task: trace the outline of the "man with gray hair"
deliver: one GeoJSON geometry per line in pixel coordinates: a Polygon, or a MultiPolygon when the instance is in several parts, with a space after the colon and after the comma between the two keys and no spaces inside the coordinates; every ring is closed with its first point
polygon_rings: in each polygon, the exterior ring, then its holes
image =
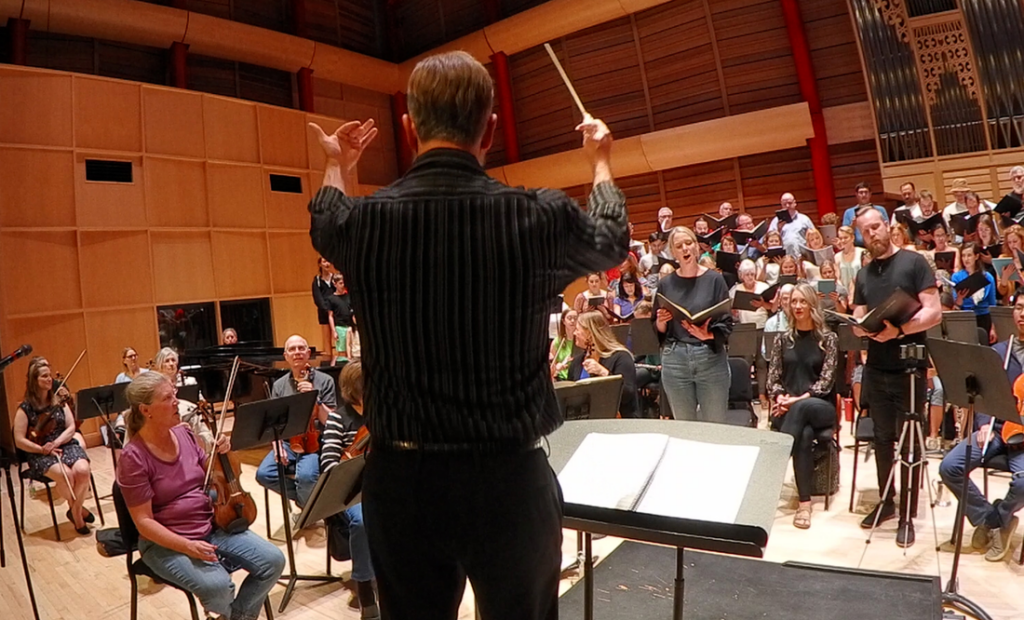
{"type": "Polygon", "coordinates": [[[626,258],[629,239],[625,197],[614,183],[610,161],[612,137],[605,123],[587,116],[577,127],[594,176],[587,212],[561,190],[511,188],[488,176],[482,165],[494,134],[493,83],[485,67],[464,51],[429,56],[416,65],[407,84],[409,114],[402,117],[403,136],[418,153],[413,166],[401,179],[367,197],[354,198],[356,163],[376,132],[372,120],[345,123],[331,135],[314,127],[327,158],[324,185],[310,203],[312,246],[344,273],[361,336],[365,402],[372,447],[367,459],[363,489],[364,518],[384,618],[455,620],[468,576],[483,618],[537,620],[557,617],[561,546],[561,503],[558,485],[543,449],[543,438],[563,423],[550,378],[547,327],[552,300],[579,276],[617,266],[626,258]]]}

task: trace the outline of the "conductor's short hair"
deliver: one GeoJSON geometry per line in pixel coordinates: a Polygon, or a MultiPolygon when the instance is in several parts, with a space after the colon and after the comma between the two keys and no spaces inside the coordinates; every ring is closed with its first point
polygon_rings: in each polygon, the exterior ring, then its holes
{"type": "Polygon", "coordinates": [[[468,53],[461,51],[454,51],[429,56],[417,63],[409,78],[407,100],[408,110],[420,141],[443,140],[462,146],[472,146],[482,136],[493,107],[493,82],[486,68],[468,53]]]}

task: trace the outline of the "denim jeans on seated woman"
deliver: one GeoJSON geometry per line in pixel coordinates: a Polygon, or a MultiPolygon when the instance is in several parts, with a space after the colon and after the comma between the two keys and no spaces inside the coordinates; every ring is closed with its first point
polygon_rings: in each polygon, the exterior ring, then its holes
{"type": "Polygon", "coordinates": [[[721,423],[725,423],[731,376],[727,355],[724,350],[715,352],[708,346],[673,342],[665,344],[662,350],[662,383],[675,419],[721,423]]]}
{"type": "Polygon", "coordinates": [[[139,551],[145,563],[162,579],[194,594],[207,611],[235,620],[256,620],[267,596],[286,567],[284,555],[276,546],[248,530],[239,534],[230,534],[215,528],[206,540],[217,548],[218,563],[198,560],[177,551],[170,550],[145,539],[139,540],[139,551]],[[236,595],[230,572],[238,568],[248,573],[236,595]]]}

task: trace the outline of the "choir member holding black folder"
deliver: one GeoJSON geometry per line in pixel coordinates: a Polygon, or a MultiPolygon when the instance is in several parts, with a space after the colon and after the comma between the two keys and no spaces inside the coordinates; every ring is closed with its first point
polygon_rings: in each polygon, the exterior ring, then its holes
{"type": "Polygon", "coordinates": [[[680,227],[673,230],[669,239],[669,249],[680,265],[676,271],[661,278],[655,300],[657,330],[663,337],[662,362],[662,382],[675,418],[724,423],[730,382],[729,366],[725,347],[733,326],[728,288],[721,274],[714,270],[697,265],[700,252],[696,234],[688,228],[680,227]]]}
{"type": "MultiPolygon", "coordinates": [[[[910,410],[921,412],[926,392],[924,372],[919,371],[908,375],[906,362],[901,357],[901,344],[924,345],[926,331],[941,322],[941,308],[934,275],[926,260],[917,253],[895,247],[890,238],[888,221],[873,207],[859,209],[855,220],[873,260],[857,274],[854,296],[854,317],[861,319],[880,306],[891,305],[893,296],[910,299],[913,303],[891,311],[892,320],[884,319],[874,329],[854,328],[856,335],[870,338],[863,380],[863,399],[874,422],[874,441],[877,454],[877,476],[879,488],[885,490],[894,461],[898,427],[902,414],[910,410]],[[910,377],[915,381],[915,402],[910,403],[910,377]]],[[[910,481],[907,468],[902,469],[900,526],[897,533],[897,544],[906,548],[914,543],[913,517],[916,513],[918,480],[910,481]]],[[[864,528],[897,517],[893,494],[894,485],[887,489],[881,501],[861,523],[864,528]]],[[[921,468],[914,468],[915,478],[921,468]]]]}
{"type": "Polygon", "coordinates": [[[968,243],[961,248],[961,258],[963,265],[963,269],[953,274],[951,279],[954,285],[955,304],[957,308],[975,313],[977,325],[988,333],[990,343],[994,343],[996,339],[989,308],[996,305],[996,285],[995,278],[983,268],[980,260],[979,249],[975,243],[968,243]]]}

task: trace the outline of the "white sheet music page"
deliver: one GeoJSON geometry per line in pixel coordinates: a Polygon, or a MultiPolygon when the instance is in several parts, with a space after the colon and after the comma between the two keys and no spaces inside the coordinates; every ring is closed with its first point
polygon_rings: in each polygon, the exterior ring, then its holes
{"type": "Polygon", "coordinates": [[[760,450],[758,446],[715,444],[672,438],[668,443],[661,461],[647,490],[636,509],[640,513],[734,524],[741,505],[760,450]]]}
{"type": "Polygon", "coordinates": [[[565,502],[584,505],[625,510],[632,510],[659,463],[668,441],[668,436],[659,434],[613,434],[589,433],[583,440],[558,477],[565,502]]]}

